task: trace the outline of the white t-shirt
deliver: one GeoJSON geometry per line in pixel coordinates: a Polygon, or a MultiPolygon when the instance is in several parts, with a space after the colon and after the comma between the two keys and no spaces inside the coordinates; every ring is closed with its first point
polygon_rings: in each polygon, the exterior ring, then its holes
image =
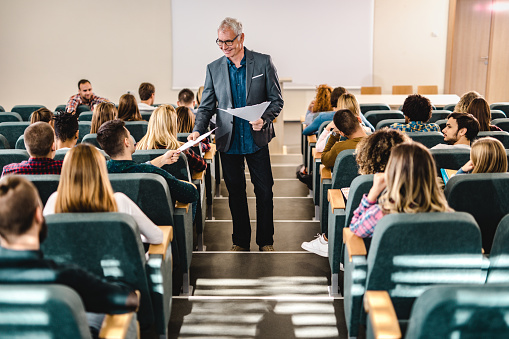
{"type": "Polygon", "coordinates": [[[141,102],[139,103],[138,104],[138,108],[141,113],[141,111],[146,112],[152,112],[156,107],[151,106],[147,104],[141,102]]]}
{"type": "MultiPolygon", "coordinates": [[[[118,212],[124,213],[130,215],[134,218],[138,225],[142,242],[153,244],[160,244],[163,240],[163,233],[143,212],[130,198],[121,192],[113,193],[117,204],[118,212]]],[[[55,207],[57,196],[57,192],[54,192],[49,198],[44,208],[43,213],[44,216],[52,214],[55,214],[55,207]]]]}
{"type": "Polygon", "coordinates": [[[466,149],[470,150],[471,147],[469,145],[461,144],[450,145],[448,144],[438,144],[434,146],[430,149],[466,149]]]}

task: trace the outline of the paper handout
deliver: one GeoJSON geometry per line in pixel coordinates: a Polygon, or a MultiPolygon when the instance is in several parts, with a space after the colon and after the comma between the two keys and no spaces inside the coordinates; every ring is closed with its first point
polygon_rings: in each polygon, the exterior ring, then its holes
{"type": "Polygon", "coordinates": [[[235,116],[246,120],[252,122],[260,119],[263,114],[267,108],[270,104],[270,102],[263,102],[263,103],[255,105],[238,108],[233,109],[233,108],[224,109],[218,108],[219,109],[235,116]]]}
{"type": "Polygon", "coordinates": [[[200,136],[195,140],[194,141],[192,140],[187,142],[177,149],[177,150],[181,152],[197,144],[201,141],[207,137],[214,131],[218,128],[217,127],[212,130],[200,136]]]}

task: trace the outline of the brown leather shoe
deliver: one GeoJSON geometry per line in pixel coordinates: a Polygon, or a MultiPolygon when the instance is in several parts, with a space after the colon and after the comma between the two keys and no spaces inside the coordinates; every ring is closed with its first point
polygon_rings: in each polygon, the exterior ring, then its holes
{"type": "Polygon", "coordinates": [[[266,245],[262,247],[261,246],[260,251],[265,252],[275,251],[273,245],[266,245]]]}
{"type": "Polygon", "coordinates": [[[250,251],[250,249],[247,249],[234,244],[233,245],[230,251],[250,251]]]}

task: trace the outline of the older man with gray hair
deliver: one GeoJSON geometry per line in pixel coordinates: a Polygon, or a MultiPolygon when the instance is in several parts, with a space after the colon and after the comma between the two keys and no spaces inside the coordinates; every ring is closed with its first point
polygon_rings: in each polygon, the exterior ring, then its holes
{"type": "Polygon", "coordinates": [[[234,18],[225,18],[218,27],[216,43],[224,55],[207,66],[206,78],[201,103],[198,110],[194,129],[188,139],[193,140],[205,132],[213,115],[217,116],[216,145],[220,152],[224,178],[229,194],[229,205],[233,220],[232,251],[250,251],[251,229],[246,193],[245,160],[248,165],[256,197],[256,217],[257,221],[256,242],[260,251],[274,251],[273,244],[274,225],[273,220],[273,195],[272,191],[273,181],[268,144],[275,135],[272,121],[279,115],[283,107],[283,102],[277,73],[270,56],[252,51],[244,47],[244,36],[241,23],[234,18]],[[259,119],[250,122],[234,116],[219,109],[238,108],[259,104],[267,101],[271,103],[259,119]]]}

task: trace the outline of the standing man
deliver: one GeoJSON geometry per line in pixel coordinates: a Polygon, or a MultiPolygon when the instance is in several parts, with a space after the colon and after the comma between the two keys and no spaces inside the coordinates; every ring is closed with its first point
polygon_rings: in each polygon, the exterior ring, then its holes
{"type": "Polygon", "coordinates": [[[108,99],[97,96],[93,93],[91,83],[87,79],[83,79],[78,82],[79,93],[75,95],[71,96],[66,106],[65,111],[69,113],[75,114],[79,105],[85,105],[89,107],[92,112],[95,105],[104,102],[109,102],[108,99]]]}
{"type": "Polygon", "coordinates": [[[283,102],[277,73],[270,56],[250,51],[243,46],[244,36],[241,23],[234,18],[224,18],[218,29],[218,36],[216,43],[225,55],[208,65],[202,100],[198,110],[194,129],[188,139],[193,140],[205,132],[213,115],[217,115],[216,145],[220,152],[224,178],[229,194],[229,205],[233,220],[232,251],[250,251],[251,230],[246,192],[245,169],[244,161],[247,161],[256,196],[256,217],[257,221],[256,242],[260,251],[274,251],[273,244],[274,225],[273,220],[273,195],[272,191],[273,181],[268,144],[275,135],[272,122],[279,114],[283,107],[283,102]],[[259,120],[249,122],[217,109],[237,108],[259,104],[266,101],[271,102],[259,120]]]}

